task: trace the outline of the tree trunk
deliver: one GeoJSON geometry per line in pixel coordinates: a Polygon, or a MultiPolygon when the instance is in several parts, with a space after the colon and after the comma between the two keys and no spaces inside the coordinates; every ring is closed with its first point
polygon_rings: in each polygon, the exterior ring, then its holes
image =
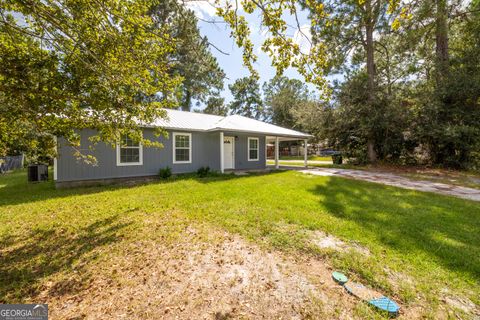
{"type": "Polygon", "coordinates": [[[182,106],[181,107],[182,111],[191,111],[191,94],[190,90],[186,90],[184,102],[182,106]]]}
{"type": "Polygon", "coordinates": [[[387,93],[390,100],[392,97],[392,82],[391,78],[390,61],[390,56],[388,48],[385,45],[385,50],[387,65],[386,64],[387,80],[387,93]]]}
{"type": "Polygon", "coordinates": [[[436,59],[437,67],[436,74],[437,86],[440,86],[448,75],[449,71],[449,56],[448,41],[447,0],[436,0],[436,59]]]}
{"type": "MultiPolygon", "coordinates": [[[[366,34],[366,43],[367,67],[367,71],[368,81],[367,85],[368,95],[368,103],[372,109],[374,108],[375,92],[375,72],[374,49],[374,42],[373,37],[374,25],[374,21],[373,12],[371,4],[371,0],[367,0],[365,4],[366,6],[366,16],[365,20],[366,34]]],[[[375,148],[375,143],[374,132],[373,127],[370,131],[369,137],[367,141],[368,158],[369,162],[373,163],[377,161],[377,154],[375,148]]],[[[375,112],[374,110],[371,111],[375,112]]]]}
{"type": "MultiPolygon", "coordinates": [[[[434,72],[436,85],[436,98],[442,107],[437,110],[435,117],[436,126],[439,127],[443,126],[451,120],[454,116],[450,110],[449,96],[453,93],[448,89],[449,69],[448,27],[448,0],[435,0],[435,36],[436,44],[435,49],[436,53],[435,66],[434,72]]],[[[436,163],[443,164],[456,153],[451,144],[445,144],[446,140],[445,135],[437,135],[433,142],[435,146],[433,149],[435,153],[431,155],[436,163]]]]}

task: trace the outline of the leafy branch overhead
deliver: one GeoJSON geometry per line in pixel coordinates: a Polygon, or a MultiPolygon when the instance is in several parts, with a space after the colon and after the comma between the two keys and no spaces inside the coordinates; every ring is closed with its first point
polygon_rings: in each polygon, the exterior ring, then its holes
{"type": "MultiPolygon", "coordinates": [[[[64,136],[78,146],[78,136],[74,130],[91,127],[98,129],[98,134],[94,139],[115,142],[121,133],[128,133],[138,140],[142,140],[138,124],[164,116],[161,108],[174,107],[173,93],[181,81],[181,77],[170,74],[170,57],[174,51],[176,40],[165,26],[158,26],[148,13],[152,2],[140,1],[110,1],[98,2],[48,1],[2,2],[0,24],[1,48],[1,94],[2,121],[8,124],[30,125],[32,130],[64,136]]],[[[154,142],[143,139],[144,145],[159,145],[154,142]]],[[[1,135],[16,135],[10,131],[1,135]]]]}
{"type": "MultiPolygon", "coordinates": [[[[45,135],[65,137],[81,154],[78,130],[85,128],[95,128],[99,132],[91,140],[96,143],[101,140],[114,144],[122,134],[128,134],[146,146],[162,146],[159,142],[149,140],[142,137],[139,124],[150,122],[165,115],[161,108],[175,108],[181,105],[188,110],[194,98],[205,102],[210,94],[217,94],[223,87],[224,74],[209,50],[208,40],[200,36],[193,13],[175,1],[150,1],[138,0],[125,2],[118,0],[75,2],[60,0],[40,1],[1,1],[0,12],[0,81],[0,153],[4,153],[18,142],[33,137],[38,138],[45,135]]],[[[157,134],[164,134],[163,129],[157,129],[157,134]]]]}
{"type": "MultiPolygon", "coordinates": [[[[321,41],[312,42],[307,35],[302,35],[309,43],[309,49],[304,51],[288,32],[292,27],[302,34],[302,29],[299,22],[298,14],[300,10],[308,10],[311,14],[311,29],[315,30],[320,26],[333,26],[343,23],[342,19],[338,19],[329,12],[326,5],[321,1],[314,0],[296,1],[286,1],[282,0],[266,1],[262,0],[224,1],[216,0],[217,14],[223,18],[231,28],[231,34],[235,39],[237,45],[243,49],[243,61],[254,77],[258,75],[254,67],[257,57],[254,53],[254,47],[250,37],[251,31],[246,18],[238,13],[240,6],[247,15],[259,12],[261,19],[261,27],[265,29],[268,35],[260,48],[270,56],[273,65],[277,70],[277,74],[281,74],[289,67],[296,68],[306,81],[315,84],[324,95],[324,97],[328,97],[330,89],[325,78],[329,65],[328,52],[329,47],[327,42],[321,41]],[[287,23],[285,15],[292,16],[297,25],[292,26],[287,23]]],[[[399,1],[393,0],[387,0],[388,14],[392,14],[399,8],[399,1]]],[[[359,0],[350,2],[360,10],[365,10],[370,1],[359,0]]],[[[398,27],[400,20],[395,18],[393,26],[398,27]]],[[[380,0],[375,3],[382,4],[380,0]]]]}
{"type": "MultiPolygon", "coordinates": [[[[289,68],[296,68],[306,80],[317,85],[320,95],[319,100],[297,98],[298,88],[282,85],[278,76],[265,86],[264,116],[267,120],[290,127],[302,128],[311,133],[324,145],[342,150],[354,161],[365,162],[387,161],[408,164],[434,164],[467,168],[480,168],[480,124],[478,62],[480,43],[478,38],[479,8],[480,2],[463,0],[410,1],[392,0],[280,1],[245,0],[241,1],[217,1],[217,13],[223,17],[230,27],[238,45],[243,47],[243,59],[255,78],[256,58],[250,38],[250,27],[245,16],[255,14],[260,17],[260,27],[267,36],[261,46],[262,50],[269,54],[278,74],[289,68]],[[302,33],[305,27],[298,23],[300,10],[308,12],[311,38],[310,49],[300,48],[297,41],[292,40],[291,32],[302,33]],[[327,85],[326,77],[334,77],[340,80],[327,85]]],[[[234,94],[234,102],[248,101],[234,94]]],[[[304,35],[305,39],[310,40],[310,35],[304,35]]]]}

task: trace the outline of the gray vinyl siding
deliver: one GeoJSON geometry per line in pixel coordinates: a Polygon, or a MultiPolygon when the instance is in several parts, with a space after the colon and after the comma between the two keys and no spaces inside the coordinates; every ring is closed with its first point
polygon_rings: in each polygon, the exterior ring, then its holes
{"type": "Polygon", "coordinates": [[[224,135],[227,136],[235,136],[235,169],[262,169],[266,167],[265,150],[266,152],[265,143],[265,136],[263,135],[249,134],[229,132],[225,132],[224,135]],[[259,138],[259,156],[258,161],[248,161],[248,138],[259,138]]]}
{"type": "MultiPolygon", "coordinates": [[[[220,171],[220,132],[191,132],[192,162],[187,164],[173,164],[173,145],[172,140],[173,132],[189,132],[180,130],[176,131],[169,131],[169,138],[161,137],[155,137],[153,129],[144,129],[144,138],[164,143],[164,148],[151,148],[143,147],[143,165],[117,166],[116,148],[104,143],[100,142],[91,150],[88,138],[94,134],[94,130],[82,130],[80,150],[85,154],[92,154],[97,160],[97,165],[91,165],[75,158],[73,148],[67,145],[64,139],[58,138],[57,182],[70,181],[91,180],[134,177],[157,175],[160,168],[171,167],[173,173],[180,173],[193,172],[203,166],[208,166],[215,171],[220,171]]],[[[265,136],[259,135],[251,135],[225,132],[225,136],[235,136],[235,169],[260,169],[265,168],[265,136]],[[248,161],[248,137],[259,137],[259,161],[248,161]]]]}

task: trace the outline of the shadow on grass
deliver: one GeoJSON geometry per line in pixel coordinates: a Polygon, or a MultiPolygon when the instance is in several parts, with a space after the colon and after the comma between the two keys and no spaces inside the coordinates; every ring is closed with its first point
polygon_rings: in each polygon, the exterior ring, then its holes
{"type": "Polygon", "coordinates": [[[161,179],[154,176],[152,180],[139,180],[130,182],[107,185],[96,185],[84,187],[78,187],[66,189],[56,189],[53,181],[34,183],[27,183],[26,170],[22,170],[0,176],[0,207],[10,205],[22,204],[50,199],[80,195],[87,195],[107,191],[130,188],[148,184],[160,184],[171,183],[183,180],[195,180],[201,183],[211,183],[215,182],[246,178],[254,176],[272,174],[283,172],[286,170],[274,170],[267,172],[255,172],[245,175],[236,175],[233,173],[220,174],[212,173],[203,178],[194,173],[179,174],[166,179],[161,179]]]}
{"type": "Polygon", "coordinates": [[[480,281],[480,217],[480,205],[473,202],[427,193],[408,191],[399,192],[396,188],[379,185],[372,183],[356,181],[332,177],[327,185],[318,185],[311,191],[315,194],[322,197],[321,204],[326,207],[329,213],[341,219],[351,221],[376,238],[374,242],[380,242],[386,247],[415,259],[416,254],[423,253],[428,259],[440,264],[454,272],[468,274],[468,278],[480,281]]]}
{"type": "Polygon", "coordinates": [[[88,274],[82,268],[96,257],[92,252],[96,249],[119,240],[117,233],[122,229],[128,226],[128,224],[118,222],[118,216],[113,216],[102,220],[97,221],[74,232],[68,231],[61,228],[37,229],[21,236],[3,238],[0,243],[0,262],[0,303],[18,303],[29,297],[35,297],[40,291],[40,280],[53,275],[76,275],[80,277],[70,277],[66,281],[59,280],[49,289],[49,295],[61,295],[78,291],[88,283],[88,274]]]}
{"type": "Polygon", "coordinates": [[[9,205],[23,204],[33,202],[62,197],[67,197],[72,195],[91,194],[106,190],[104,188],[93,187],[91,188],[83,188],[59,190],[55,189],[54,181],[50,180],[45,182],[31,183],[27,182],[27,174],[25,170],[20,170],[0,176],[0,208],[9,205]]]}

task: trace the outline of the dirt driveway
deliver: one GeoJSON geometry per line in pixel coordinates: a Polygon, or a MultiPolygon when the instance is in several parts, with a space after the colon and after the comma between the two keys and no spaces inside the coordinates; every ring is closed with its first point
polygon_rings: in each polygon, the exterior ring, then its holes
{"type": "MultiPolygon", "coordinates": [[[[197,231],[192,226],[181,241],[166,246],[152,242],[132,243],[123,256],[116,253],[114,259],[102,264],[102,268],[74,276],[59,283],[47,283],[38,297],[46,299],[53,319],[98,319],[103,318],[170,319],[360,319],[373,312],[368,306],[359,302],[331,279],[332,269],[324,261],[310,257],[289,256],[276,252],[268,251],[246,242],[239,237],[224,233],[207,242],[196,240],[197,231]]],[[[400,316],[410,319],[415,315],[413,309],[400,316]]]]}
{"type": "Polygon", "coordinates": [[[312,168],[299,171],[303,173],[321,176],[337,176],[354,179],[383,184],[402,188],[428,192],[432,192],[476,201],[480,201],[480,190],[478,189],[470,188],[423,180],[414,180],[394,174],[381,172],[373,172],[361,170],[340,169],[322,168],[312,168]]]}

